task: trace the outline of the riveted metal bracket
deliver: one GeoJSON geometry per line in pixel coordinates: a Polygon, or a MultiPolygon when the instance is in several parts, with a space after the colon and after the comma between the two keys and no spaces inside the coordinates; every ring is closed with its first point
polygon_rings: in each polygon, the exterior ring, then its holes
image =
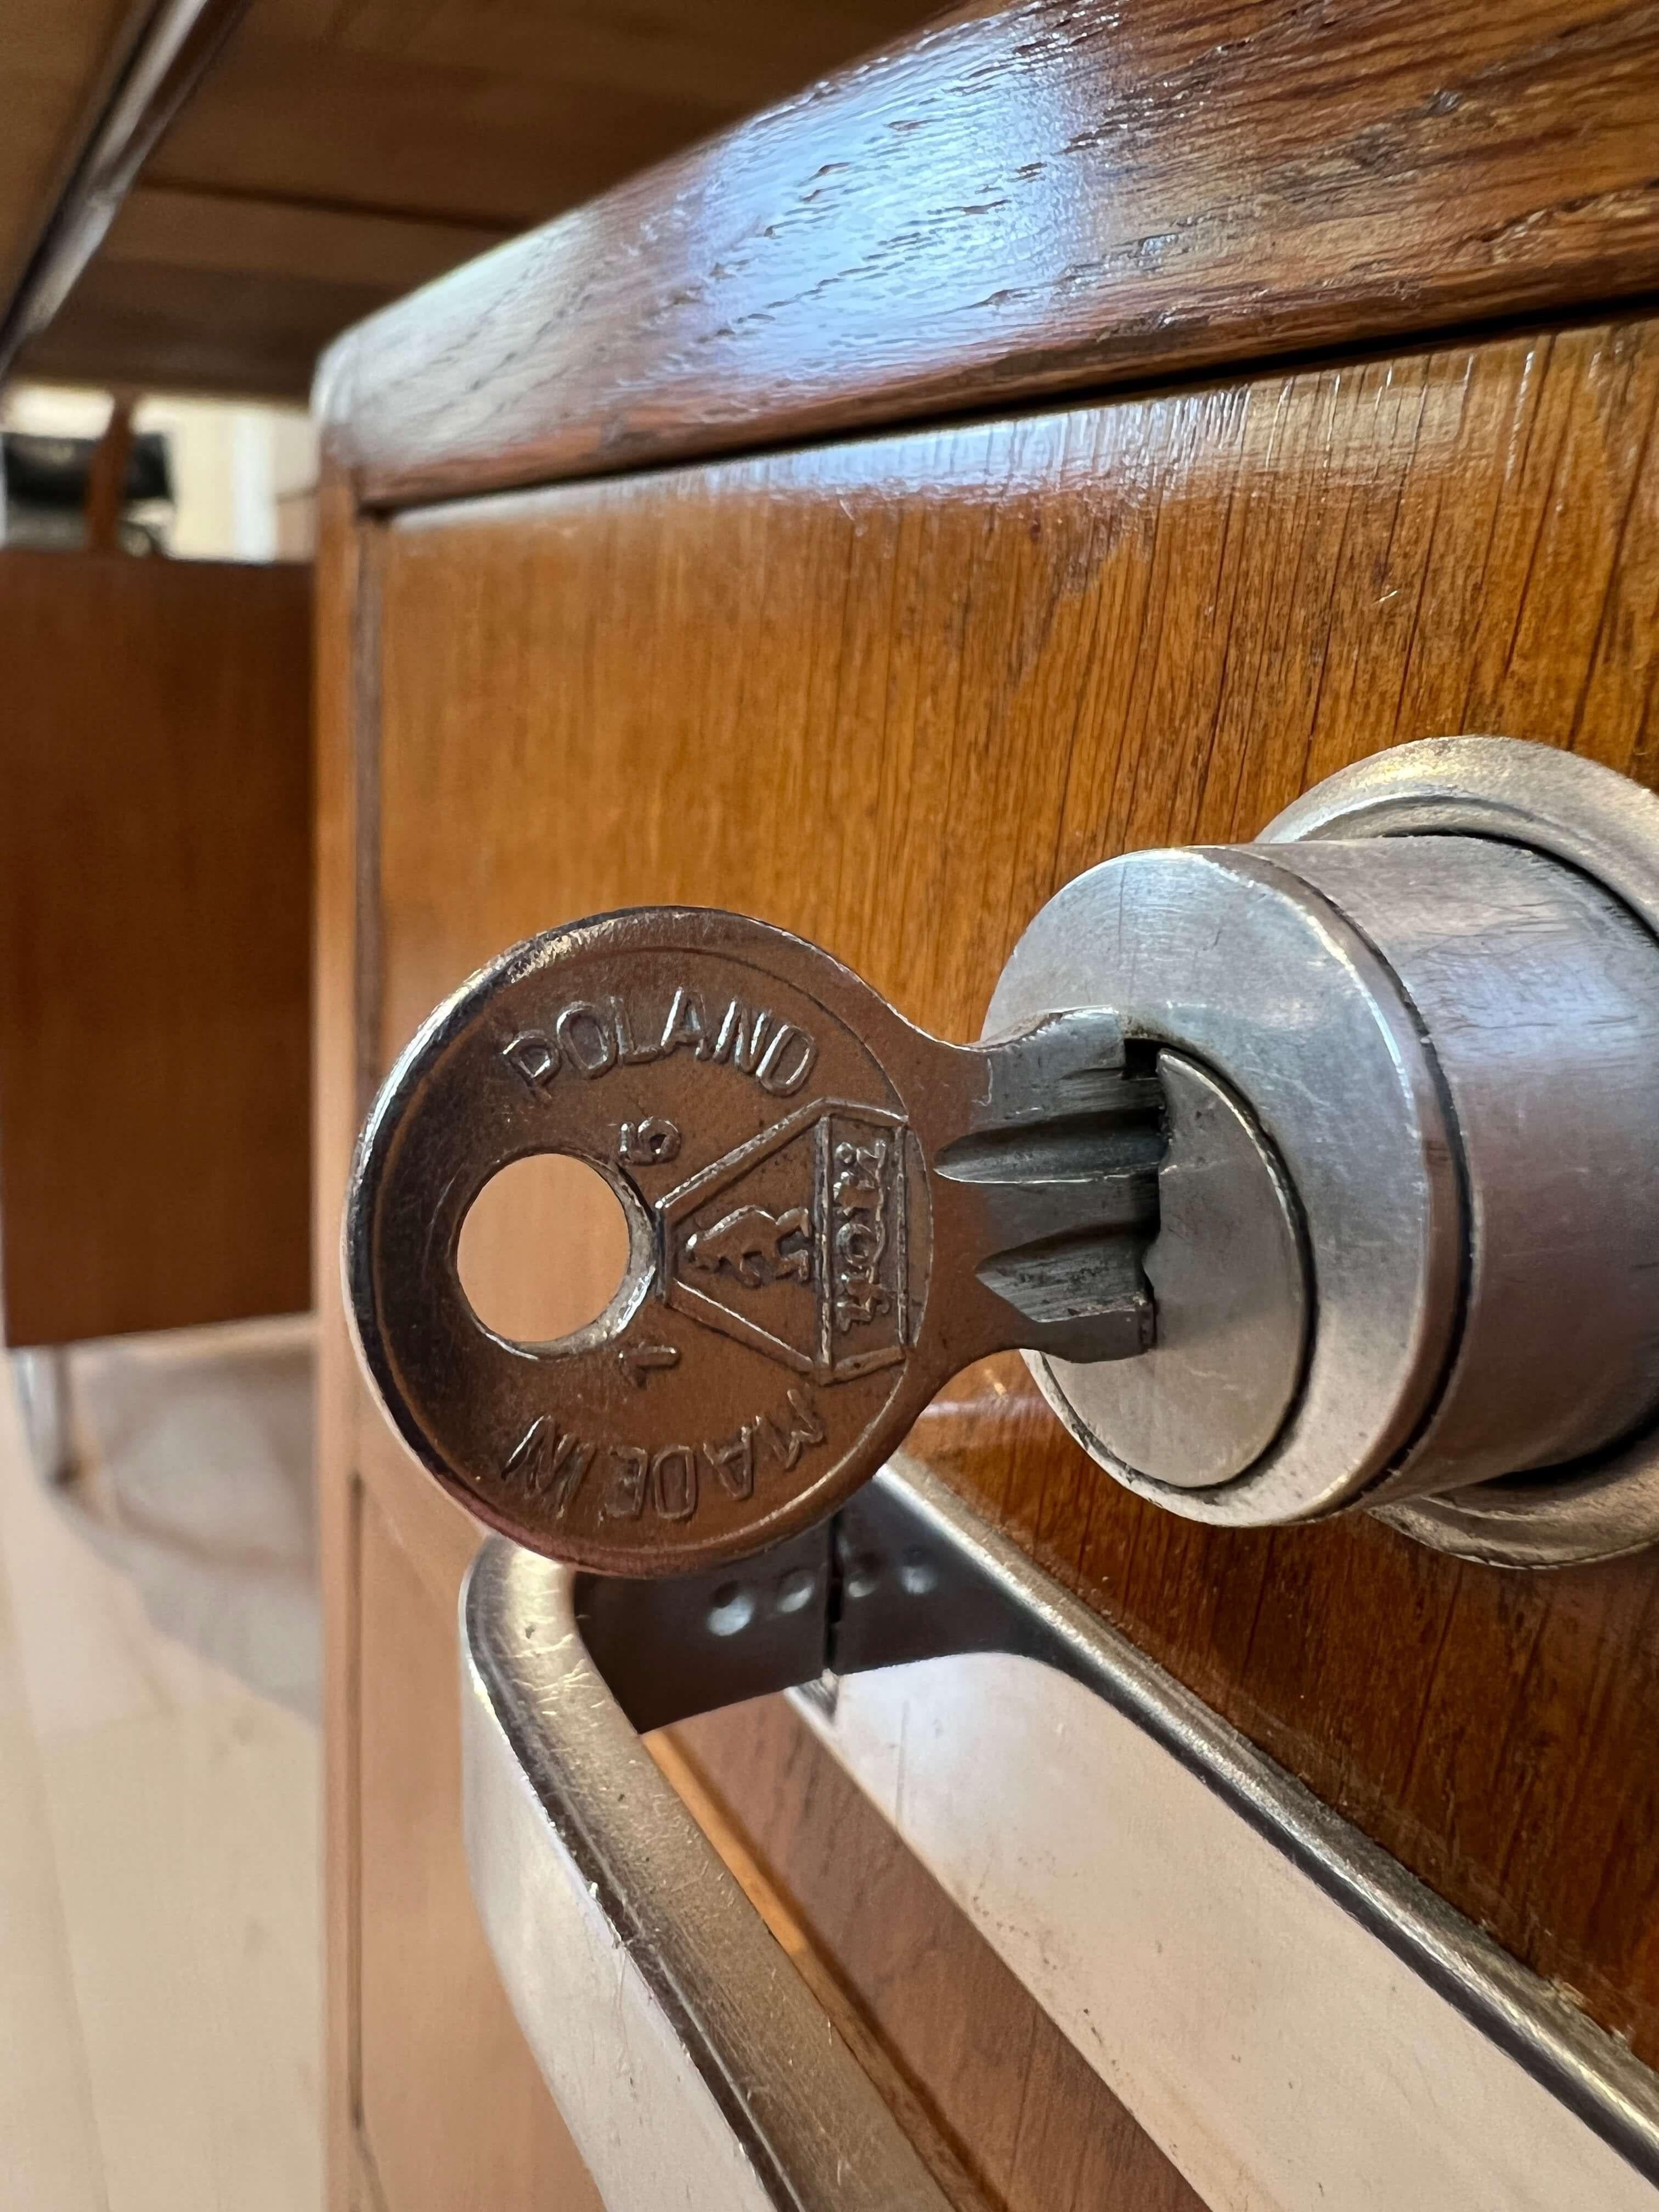
{"type": "Polygon", "coordinates": [[[589,1652],[629,1721],[644,1731],[770,1692],[814,1686],[831,1697],[835,1678],[913,1661],[973,1651],[1000,1651],[1066,1667],[1066,1653],[1024,1592],[988,1570],[985,1559],[950,1539],[949,1529],[920,1516],[907,1491],[878,1480],[817,1528],[744,1562],[694,1576],[653,1582],[578,1574],[574,1580],[574,1613],[589,1652]]]}
{"type": "MultiPolygon", "coordinates": [[[[742,2096],[745,2158],[781,2160],[794,2178],[765,2203],[931,2205],[936,2197],[866,2108],[856,2068],[823,2069],[822,2026],[803,2025],[780,1997],[765,1939],[744,1968],[753,1915],[639,1743],[637,1732],[779,1690],[832,1703],[836,1679],[959,1653],[1010,1653],[1060,1670],[1103,1698],[1157,1741],[1638,2170],[1659,2181],[1659,2077],[1455,1911],[1001,1537],[915,1462],[896,1462],[825,1524],[737,1566],[657,1583],[577,1575],[496,1538],[478,1556],[463,1602],[468,1850],[475,1890],[510,1993],[574,2124],[571,2085],[558,2081],[567,2000],[549,1996],[549,1961],[528,1950],[561,1881],[574,1880],[591,1909],[580,1954],[629,1953],[657,2016],[665,2014],[687,2081],[794,2083],[811,2054],[822,2095],[845,2106],[836,2127],[872,2127],[868,2197],[853,2189],[844,2161],[818,2196],[800,2179],[803,2145],[757,2094],[742,2096]]],[[[566,1944],[557,1988],[568,1990],[574,1936],[566,1944]]]]}

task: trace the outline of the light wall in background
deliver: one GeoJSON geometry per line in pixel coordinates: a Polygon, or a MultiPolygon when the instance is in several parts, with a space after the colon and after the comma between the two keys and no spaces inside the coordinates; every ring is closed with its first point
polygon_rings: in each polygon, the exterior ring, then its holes
{"type": "MultiPolygon", "coordinates": [[[[309,415],[298,408],[155,395],[141,400],[134,413],[135,429],[163,432],[168,440],[175,496],[174,514],[164,534],[168,552],[175,557],[266,561],[309,559],[313,550],[318,436],[309,415]]],[[[37,434],[84,438],[102,435],[112,403],[108,392],[20,382],[0,398],[0,428],[37,434]]]]}

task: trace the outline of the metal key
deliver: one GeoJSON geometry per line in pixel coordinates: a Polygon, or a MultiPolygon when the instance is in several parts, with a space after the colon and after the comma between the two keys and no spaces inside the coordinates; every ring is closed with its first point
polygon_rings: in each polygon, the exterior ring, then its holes
{"type": "Polygon", "coordinates": [[[345,1267],[349,1305],[366,1367],[404,1439],[444,1486],[482,1519],[544,1553],[599,1571],[651,1576],[703,1569],[750,1553],[826,1516],[890,1455],[933,1395],[973,1359],[1018,1346],[1084,1361],[1123,1358],[1147,1348],[1155,1321],[1141,1258],[1156,1226],[1163,1097],[1151,1063],[1131,1065],[1115,1017],[1102,1010],[1059,1014],[1008,1042],[957,1046],[925,1035],[829,953],[781,930],[722,911],[646,908],[571,924],[507,951],[433,1014],[391,1073],[359,1142],[347,1212],[345,1267]],[[553,1343],[513,1343],[484,1327],[465,1298],[456,1262],[463,1220],[489,1178],[514,1159],[548,1152],[578,1157],[606,1177],[628,1218],[629,1259],[617,1294],[587,1327],[553,1343]]]}

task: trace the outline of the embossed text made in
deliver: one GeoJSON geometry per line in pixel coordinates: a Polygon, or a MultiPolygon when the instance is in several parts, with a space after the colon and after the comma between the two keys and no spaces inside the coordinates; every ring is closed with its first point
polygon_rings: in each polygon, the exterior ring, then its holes
{"type": "Polygon", "coordinates": [[[792,1473],[805,1451],[823,1444],[826,1432],[808,1393],[791,1386],[782,1407],[743,1421],[732,1433],[656,1447],[599,1440],[561,1427],[551,1416],[538,1416],[509,1455],[501,1471],[504,1483],[526,1498],[542,1500],[552,1517],[562,1521],[585,1493],[599,1521],[637,1521],[646,1516],[670,1522],[685,1522],[696,1517],[700,1502],[713,1492],[740,1504],[754,1494],[757,1466],[792,1473]]]}

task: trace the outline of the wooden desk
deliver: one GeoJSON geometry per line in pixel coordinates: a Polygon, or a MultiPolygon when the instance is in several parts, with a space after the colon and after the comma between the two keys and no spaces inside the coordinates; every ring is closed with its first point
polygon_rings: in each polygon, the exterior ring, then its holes
{"type": "MultiPolygon", "coordinates": [[[[1654,127],[1659,36],[1636,11],[1267,8],[1224,22],[1180,0],[1146,8],[971,9],[390,313],[341,344],[322,378],[332,471],[322,613],[319,1249],[331,1252],[350,1139],[380,1073],[434,1001],[507,942],[564,918],[642,900],[732,904],[819,939],[939,1033],[975,1035],[992,981],[1029,915],[1080,867],[1127,846],[1248,836],[1307,785],[1385,744],[1446,730],[1506,731],[1653,775],[1659,332],[1641,304],[1659,274],[1654,127]]],[[[1367,1521],[1238,1537],[1175,1521],[1104,1483],[1038,1404],[1017,1364],[964,1376],[917,1433],[922,1451],[1033,1553],[1343,1812],[1651,2060],[1659,2057],[1651,1559],[1528,1578],[1459,1565],[1367,1521]]],[[[417,2206],[586,2203],[471,1927],[456,1832],[447,1679],[455,1581],[473,1538],[393,1445],[349,1365],[329,1267],[324,1472],[330,1583],[331,1923],[337,2202],[417,2206]]],[[[1185,2182],[1011,1990],[972,1997],[984,1960],[782,1711],[700,1723],[684,1744],[975,2189],[1002,2205],[1191,2204],[1185,2182]],[[926,1924],[955,1978],[895,1971],[894,1932],[926,1924]],[[976,2041],[962,2008],[992,2002],[1004,2032],[976,2041]]],[[[501,1276],[539,1264],[530,1232],[501,1276]]]]}

